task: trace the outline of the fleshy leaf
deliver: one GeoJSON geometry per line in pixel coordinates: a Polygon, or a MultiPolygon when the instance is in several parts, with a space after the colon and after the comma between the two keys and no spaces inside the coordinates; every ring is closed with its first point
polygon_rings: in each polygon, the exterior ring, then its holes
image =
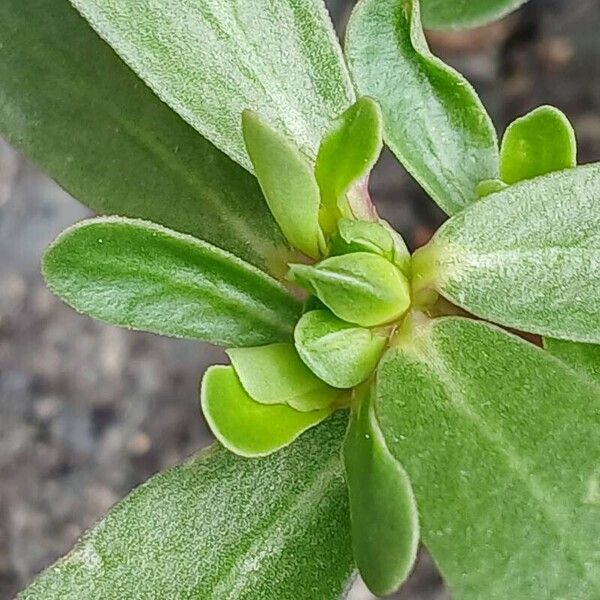
{"type": "Polygon", "coordinates": [[[250,111],[244,111],[242,118],[244,136],[246,147],[271,212],[289,242],[308,256],[317,259],[320,255],[320,249],[323,245],[323,237],[319,223],[320,195],[318,185],[309,162],[289,139],[275,131],[256,114],[250,111]]]}
{"type": "Polygon", "coordinates": [[[262,404],[286,404],[298,411],[311,411],[329,407],[341,394],[340,390],[333,389],[316,376],[303,362],[292,344],[280,343],[254,348],[234,348],[227,351],[240,382],[252,399],[262,404]]]}
{"type": "Polygon", "coordinates": [[[577,163],[577,145],[574,130],[566,116],[559,110],[550,106],[542,106],[511,123],[504,134],[501,146],[500,176],[503,181],[510,184],[558,171],[575,167],[577,163]]]}
{"type": "Polygon", "coordinates": [[[319,185],[324,211],[324,227],[329,234],[335,229],[336,221],[340,216],[351,217],[361,217],[354,214],[346,199],[346,195],[352,186],[367,177],[375,164],[382,150],[382,134],[381,111],[377,103],[368,97],[362,97],[343,114],[324,138],[320,146],[315,165],[315,174],[319,185]]]}
{"type": "Polygon", "coordinates": [[[382,109],[385,141],[395,155],[435,201],[449,214],[454,214],[476,200],[476,185],[483,180],[496,178],[498,174],[498,150],[496,133],[490,118],[474,90],[461,75],[431,54],[421,27],[418,2],[411,0],[363,0],[355,8],[348,27],[346,42],[346,54],[359,92],[377,99],[382,109]]]}
{"type": "Polygon", "coordinates": [[[326,310],[314,310],[304,314],[295,328],[294,336],[296,348],[301,358],[320,379],[337,388],[351,388],[365,381],[375,369],[387,343],[387,336],[383,332],[379,333],[347,323],[326,310]]]}
{"type": "Polygon", "coordinates": [[[325,423],[308,432],[291,446],[267,458],[247,460],[215,445],[182,464],[155,476],[114,507],[98,525],[87,533],[69,554],[47,570],[19,596],[19,600],[126,600],[143,599],[187,600],[194,598],[206,600],[300,600],[309,589],[315,599],[339,600],[351,582],[353,567],[346,486],[339,454],[346,421],[345,415],[339,413],[325,423]]]}
{"type": "Polygon", "coordinates": [[[256,180],[197,133],[156,97],[93,31],[67,0],[1,0],[0,5],[0,38],[2,42],[0,66],[0,135],[36,162],[75,197],[96,212],[149,220],[208,241],[280,277],[292,259],[291,253],[265,203],[256,180]]]}
{"type": "Polygon", "coordinates": [[[206,372],[202,380],[201,393],[201,405],[204,416],[215,437],[228,449],[238,455],[246,457],[258,457],[270,454],[290,444],[305,431],[324,420],[333,412],[333,407],[307,412],[301,412],[282,404],[265,405],[257,402],[250,397],[240,382],[233,367],[229,366],[212,366],[206,372]]]}
{"type": "Polygon", "coordinates": [[[184,235],[145,221],[107,217],[84,221],[66,230],[51,245],[43,259],[43,273],[51,290],[78,311],[112,324],[171,336],[198,339],[226,346],[252,346],[290,339],[301,308],[279,283],[261,271],[226,252],[190,236],[184,235]]]}
{"type": "Polygon", "coordinates": [[[328,258],[315,265],[291,264],[288,278],[305,287],[315,295],[340,319],[366,327],[375,326],[393,321],[406,312],[410,303],[410,292],[407,280],[397,267],[381,256],[363,252],[349,254],[328,258]]]}
{"type": "Polygon", "coordinates": [[[478,316],[518,330],[575,341],[599,343],[600,336],[600,164],[592,164],[528,180],[485,198],[443,225],[430,244],[415,255],[414,264],[415,278],[421,280],[420,286],[431,285],[452,302],[478,316]]]}
{"type": "Polygon", "coordinates": [[[419,528],[417,508],[409,479],[405,471],[390,453],[377,424],[371,405],[370,391],[366,390],[353,413],[344,444],[344,460],[349,491],[352,539],[355,559],[362,577],[371,591],[378,596],[390,595],[406,580],[415,560],[419,541],[419,528]]]}
{"type": "Polygon", "coordinates": [[[468,0],[468,2],[458,2],[454,0],[421,0],[424,27],[435,29],[458,29],[481,26],[505,16],[525,3],[528,0],[468,0]]]}
{"type": "Polygon", "coordinates": [[[600,588],[600,570],[597,559],[600,548],[600,496],[598,492],[600,473],[600,395],[598,388],[543,350],[490,324],[459,318],[443,318],[417,327],[383,357],[377,374],[376,417],[390,451],[408,473],[418,503],[422,537],[457,600],[595,598],[600,588]]]}
{"type": "Polygon", "coordinates": [[[579,343],[553,339],[549,338],[544,338],[544,347],[552,354],[562,360],[580,373],[590,378],[600,388],[600,345],[579,343]]]}
{"type": "Polygon", "coordinates": [[[117,0],[71,0],[98,32],[154,91],[163,100],[198,131],[236,161],[251,170],[244,147],[239,119],[242,111],[249,108],[258,112],[278,130],[282,132],[307,154],[314,158],[321,139],[334,119],[354,101],[354,93],[331,21],[322,0],[190,0],[183,3],[178,0],[146,0],[142,2],[124,2],[117,0]]]}
{"type": "Polygon", "coordinates": [[[492,194],[503,190],[510,186],[506,183],[499,179],[492,179],[488,180],[481,181],[477,186],[476,191],[476,195],[478,199],[492,194]]]}

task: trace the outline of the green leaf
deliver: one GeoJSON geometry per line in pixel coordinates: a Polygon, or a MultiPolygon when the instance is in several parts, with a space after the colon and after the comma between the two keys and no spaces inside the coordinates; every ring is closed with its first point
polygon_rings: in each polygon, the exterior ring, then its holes
{"type": "Polygon", "coordinates": [[[470,0],[466,2],[458,2],[454,0],[421,0],[423,15],[423,22],[425,27],[433,29],[457,29],[481,26],[505,16],[525,3],[527,0],[470,0]]]}
{"type": "Polygon", "coordinates": [[[190,0],[184,3],[176,0],[147,0],[142,3],[99,0],[71,0],[98,32],[157,94],[199,132],[243,166],[251,168],[244,147],[239,119],[242,111],[249,108],[258,112],[274,127],[281,131],[307,154],[314,158],[321,139],[332,121],[354,101],[354,93],[330,18],[321,0],[232,0],[190,0]]]}
{"type": "Polygon", "coordinates": [[[366,391],[357,406],[352,412],[352,417],[344,444],[344,460],[349,491],[352,539],[354,554],[361,575],[370,590],[378,596],[390,595],[406,580],[415,560],[419,541],[419,528],[417,508],[409,479],[405,471],[389,452],[375,418],[371,404],[370,391],[366,391]]]}
{"type": "Polygon", "coordinates": [[[321,143],[315,164],[315,174],[318,182],[325,211],[325,217],[332,215],[338,218],[324,218],[326,231],[331,232],[335,229],[337,219],[341,216],[361,218],[362,214],[355,214],[345,197],[352,186],[367,178],[381,152],[383,143],[382,136],[381,110],[376,102],[364,96],[348,109],[334,124],[321,143]]]}
{"type": "Polygon", "coordinates": [[[0,66],[0,135],[39,164],[68,191],[95,212],[147,219],[213,243],[278,276],[283,274],[293,257],[267,208],[256,180],[203,138],[160,101],[121,61],[65,0],[1,0],[0,5],[0,38],[2,42],[0,66]]]}
{"type": "Polygon", "coordinates": [[[293,281],[305,287],[315,295],[340,319],[366,327],[375,326],[393,321],[403,315],[410,305],[410,292],[407,280],[397,267],[381,256],[363,252],[349,254],[328,258],[313,266],[301,264],[291,264],[288,277],[293,281]]]}
{"type": "Polygon", "coordinates": [[[477,185],[476,191],[476,195],[478,199],[492,194],[503,190],[510,186],[506,183],[499,179],[492,179],[488,180],[484,180],[477,185]]]}
{"type": "Polygon", "coordinates": [[[204,242],[148,222],[110,217],[84,221],[64,231],[48,249],[43,261],[43,273],[51,290],[78,311],[112,324],[171,336],[198,339],[221,345],[238,346],[265,344],[290,338],[301,307],[277,281],[234,256],[204,242]]]}
{"type": "Polygon", "coordinates": [[[284,136],[270,128],[257,114],[250,111],[244,111],[242,116],[243,130],[246,147],[271,212],[290,243],[308,256],[316,259],[320,257],[320,249],[325,245],[319,223],[320,193],[311,165],[293,143],[284,136]]]}
{"type": "Polygon", "coordinates": [[[550,106],[542,106],[511,123],[504,134],[501,147],[500,175],[503,181],[510,184],[558,171],[575,167],[577,163],[577,144],[574,130],[566,116],[559,110],[550,106]]]}
{"type": "Polygon", "coordinates": [[[19,600],[139,600],[144,599],[201,600],[298,600],[306,597],[307,589],[315,599],[339,600],[349,585],[353,568],[346,486],[339,456],[346,418],[340,413],[322,425],[308,432],[292,446],[268,458],[249,460],[237,457],[216,445],[176,467],[154,477],[113,508],[95,528],[88,532],[68,555],[47,570],[19,596],[19,600]]]}
{"type": "Polygon", "coordinates": [[[422,537],[457,600],[504,600],[511,598],[544,600],[597,598],[600,591],[600,570],[597,559],[600,551],[600,456],[597,445],[600,434],[600,395],[598,388],[543,350],[488,324],[460,318],[444,318],[416,326],[383,358],[377,374],[376,417],[391,454],[404,466],[411,480],[419,509],[422,537]]]}
{"type": "Polygon", "coordinates": [[[346,54],[359,92],[374,98],[380,103],[383,115],[385,141],[395,155],[435,201],[449,214],[455,213],[476,200],[476,186],[480,181],[498,177],[498,150],[495,128],[477,95],[466,79],[430,53],[421,27],[418,2],[411,0],[363,0],[355,8],[348,27],[346,42],[346,54]]]}
{"type": "Polygon", "coordinates": [[[212,366],[206,372],[202,380],[201,393],[201,405],[204,416],[215,437],[228,449],[238,455],[246,457],[258,457],[270,454],[290,444],[305,431],[319,423],[332,414],[333,408],[301,412],[282,404],[265,405],[255,401],[250,397],[240,382],[233,367],[229,366],[212,366]]]}
{"type": "Polygon", "coordinates": [[[414,264],[415,278],[421,280],[420,286],[431,285],[452,302],[479,317],[521,330],[557,338],[596,343],[600,340],[600,164],[593,164],[543,176],[514,185],[504,191],[486,197],[442,226],[429,246],[417,253],[414,264]]]}
{"type": "Polygon", "coordinates": [[[252,399],[262,404],[286,404],[298,411],[311,411],[329,407],[341,394],[340,390],[333,389],[316,377],[300,358],[293,344],[280,343],[254,348],[237,348],[226,350],[243,387],[252,399]]]}
{"type": "Polygon", "coordinates": [[[387,335],[356,326],[339,319],[327,310],[314,310],[304,314],[295,328],[294,337],[296,348],[301,358],[320,379],[337,388],[351,388],[365,381],[375,369],[387,343],[387,335]]]}
{"type": "Polygon", "coordinates": [[[552,354],[579,372],[579,374],[587,377],[593,382],[600,387],[600,345],[579,343],[553,339],[549,338],[544,338],[544,347],[552,354]]]}

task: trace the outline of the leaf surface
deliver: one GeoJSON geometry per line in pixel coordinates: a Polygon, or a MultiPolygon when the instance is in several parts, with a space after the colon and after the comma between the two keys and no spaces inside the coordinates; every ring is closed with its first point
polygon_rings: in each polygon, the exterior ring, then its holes
{"type": "Polygon", "coordinates": [[[486,197],[442,226],[429,247],[419,252],[415,261],[417,273],[428,269],[433,285],[449,300],[477,316],[520,330],[557,338],[592,343],[600,342],[600,164],[592,164],[543,176],[516,184],[505,190],[486,197]]]}
{"type": "Polygon", "coordinates": [[[225,346],[252,346],[290,339],[301,307],[276,280],[234,256],[204,242],[148,222],[112,217],[86,220],[64,231],[49,248],[43,260],[43,273],[51,290],[78,311],[112,324],[171,336],[198,339],[225,346]]]}
{"type": "Polygon", "coordinates": [[[322,425],[310,431],[290,447],[268,458],[249,460],[238,457],[216,445],[174,468],[155,476],[114,507],[96,527],[88,532],[68,555],[47,570],[19,596],[19,600],[139,600],[151,598],[221,600],[296,600],[305,597],[308,589],[311,598],[338,600],[348,587],[353,569],[346,488],[339,452],[347,418],[340,413],[322,425]]]}
{"type": "Polygon", "coordinates": [[[458,29],[481,26],[504,16],[524,4],[528,0],[469,0],[465,2],[458,2],[454,0],[421,0],[423,15],[423,22],[425,27],[435,29],[458,29]]]}
{"type": "Polygon", "coordinates": [[[362,0],[354,9],[347,31],[346,54],[360,94],[369,95],[379,102],[383,115],[385,141],[395,155],[435,201],[449,214],[454,214],[476,200],[476,185],[483,180],[496,178],[498,174],[498,150],[495,129],[484,107],[470,84],[457,72],[430,53],[421,27],[418,2],[411,0],[362,0]]]}
{"type": "Polygon", "coordinates": [[[491,325],[461,318],[444,318],[419,326],[385,355],[379,366],[375,407],[377,419],[390,451],[409,473],[419,509],[422,536],[457,600],[532,598],[543,600],[596,598],[600,591],[600,569],[597,559],[600,548],[600,450],[600,395],[598,388],[546,352],[491,325]]]}
{"type": "Polygon", "coordinates": [[[71,0],[98,32],[160,97],[198,131],[236,161],[251,170],[251,165],[245,152],[239,118],[245,108],[257,111],[275,128],[281,131],[306,153],[314,158],[322,136],[331,122],[353,102],[354,93],[329,16],[321,0],[190,0],[184,3],[179,0],[147,0],[142,3],[117,0],[71,0]]]}
{"type": "Polygon", "coordinates": [[[404,470],[390,453],[377,424],[371,405],[370,393],[368,390],[353,412],[344,444],[344,459],[349,490],[352,539],[354,553],[361,576],[371,591],[379,596],[389,595],[395,591],[406,579],[414,563],[419,543],[419,529],[417,509],[409,478],[404,470]]]}
{"type": "Polygon", "coordinates": [[[290,444],[303,432],[319,423],[331,415],[333,408],[328,408],[306,412],[301,412],[283,404],[266,405],[255,401],[247,394],[232,366],[212,366],[206,372],[202,380],[201,395],[201,403],[203,414],[215,437],[227,448],[236,454],[246,457],[259,457],[268,455],[290,444]]]}
{"type": "Polygon", "coordinates": [[[552,354],[588,378],[600,387],[600,345],[571,342],[563,340],[558,340],[550,338],[544,338],[544,347],[552,354]]]}
{"type": "Polygon", "coordinates": [[[149,220],[213,243],[278,276],[283,274],[292,254],[268,210],[255,179],[201,136],[156,97],[93,31],[67,0],[3,0],[0,4],[0,38],[2,42],[0,66],[0,134],[42,167],[75,197],[96,212],[149,220]]]}

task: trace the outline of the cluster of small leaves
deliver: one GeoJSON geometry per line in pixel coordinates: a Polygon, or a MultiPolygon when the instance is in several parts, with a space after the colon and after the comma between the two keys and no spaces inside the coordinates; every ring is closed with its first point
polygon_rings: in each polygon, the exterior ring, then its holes
{"type": "MultiPolygon", "coordinates": [[[[235,454],[217,449],[152,480],[120,505],[63,560],[23,593],[22,598],[171,597],[295,599],[305,597],[338,598],[348,586],[353,558],[371,591],[383,595],[394,591],[410,573],[420,539],[427,545],[456,598],[594,598],[600,587],[600,455],[600,164],[577,167],[574,131],[560,110],[544,106],[509,125],[500,145],[488,115],[469,82],[428,51],[418,0],[361,0],[348,25],[344,61],[320,0],[274,0],[122,3],[115,0],[71,1],[126,62],[190,127],[158,100],[66,4],[52,0],[6,0],[0,8],[5,63],[1,63],[0,130],[97,211],[121,215],[87,220],[65,231],[48,250],[42,267],[50,288],[76,309],[112,324],[224,345],[231,363],[208,369],[200,393],[203,412],[217,439],[235,454]],[[427,245],[411,257],[401,237],[379,217],[368,195],[368,178],[385,140],[398,159],[450,217],[427,245]],[[72,111],[65,111],[56,83],[70,91],[77,81],[72,111]],[[542,350],[499,326],[544,337],[542,350]],[[23,45],[37,51],[22,70],[23,45]],[[61,129],[76,115],[70,140],[61,129]],[[103,99],[102,111],[89,104],[90,97],[103,99]],[[29,126],[18,111],[37,116],[29,126]],[[458,308],[471,318],[447,316],[458,308]]],[[[465,26],[498,16],[521,3],[509,0],[463,3],[423,0],[423,21],[430,26],[465,26]]]]}

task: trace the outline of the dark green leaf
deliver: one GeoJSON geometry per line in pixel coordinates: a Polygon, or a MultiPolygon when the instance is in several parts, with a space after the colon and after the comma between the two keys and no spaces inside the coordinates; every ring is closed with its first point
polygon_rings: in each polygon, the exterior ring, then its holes
{"type": "Polygon", "coordinates": [[[436,287],[447,299],[477,316],[517,329],[557,338],[596,343],[600,341],[600,164],[593,164],[547,175],[519,183],[483,199],[442,226],[431,243],[415,256],[415,278],[422,278],[421,286],[429,284],[436,287]]]}
{"type": "Polygon", "coordinates": [[[417,508],[409,479],[405,471],[390,453],[377,424],[371,405],[370,391],[366,391],[353,413],[344,444],[344,459],[349,490],[352,537],[355,558],[362,577],[371,591],[379,596],[391,594],[404,582],[414,563],[419,541],[419,529],[417,508]]]}
{"type": "Polygon", "coordinates": [[[63,232],[51,246],[44,257],[43,272],[50,289],[78,311],[115,325],[178,337],[198,339],[226,346],[251,346],[289,339],[301,308],[278,282],[238,258],[204,242],[148,222],[112,217],[84,221],[63,232]]]}
{"type": "Polygon", "coordinates": [[[445,318],[414,326],[382,360],[377,376],[376,417],[390,451],[408,472],[418,504],[423,539],[442,572],[456,600],[556,599],[590,599],[600,596],[600,448],[600,391],[545,351],[491,325],[460,318],[445,318]]]}
{"type": "Polygon", "coordinates": [[[119,0],[71,0],[99,33],[161,98],[203,135],[239,163],[250,169],[242,138],[240,117],[243,110],[252,109],[262,114],[272,126],[281,131],[306,153],[314,158],[321,139],[331,122],[353,102],[354,94],[331,22],[322,0],[211,0],[123,2],[119,0]]]}
{"type": "Polygon", "coordinates": [[[321,600],[339,600],[348,587],[353,567],[349,526],[346,488],[339,455],[346,418],[341,413],[306,434],[290,447],[268,458],[247,460],[215,446],[181,465],[154,477],[113,508],[97,527],[85,534],[73,551],[42,574],[35,583],[19,596],[19,600],[191,600],[298,600],[308,597],[321,600]]]}
{"type": "Polygon", "coordinates": [[[470,0],[466,1],[448,0],[421,0],[424,24],[427,28],[438,29],[449,29],[481,26],[504,16],[523,4],[528,0],[470,0]]]}
{"type": "Polygon", "coordinates": [[[381,106],[384,122],[384,137],[390,149],[437,203],[449,214],[456,213],[476,199],[476,186],[480,181],[498,177],[498,151],[496,134],[492,122],[472,87],[461,75],[430,53],[421,27],[418,2],[411,0],[363,0],[355,8],[348,27],[346,52],[359,92],[375,98],[381,106]]]}
{"type": "Polygon", "coordinates": [[[278,276],[283,274],[291,254],[267,208],[255,179],[205,140],[160,101],[122,62],[65,0],[1,0],[0,5],[0,134],[38,163],[72,194],[96,212],[147,219],[209,241],[278,276]]]}
{"type": "Polygon", "coordinates": [[[553,339],[549,338],[544,338],[544,346],[549,352],[562,360],[581,374],[590,378],[590,380],[600,387],[600,345],[579,343],[553,339]]]}

